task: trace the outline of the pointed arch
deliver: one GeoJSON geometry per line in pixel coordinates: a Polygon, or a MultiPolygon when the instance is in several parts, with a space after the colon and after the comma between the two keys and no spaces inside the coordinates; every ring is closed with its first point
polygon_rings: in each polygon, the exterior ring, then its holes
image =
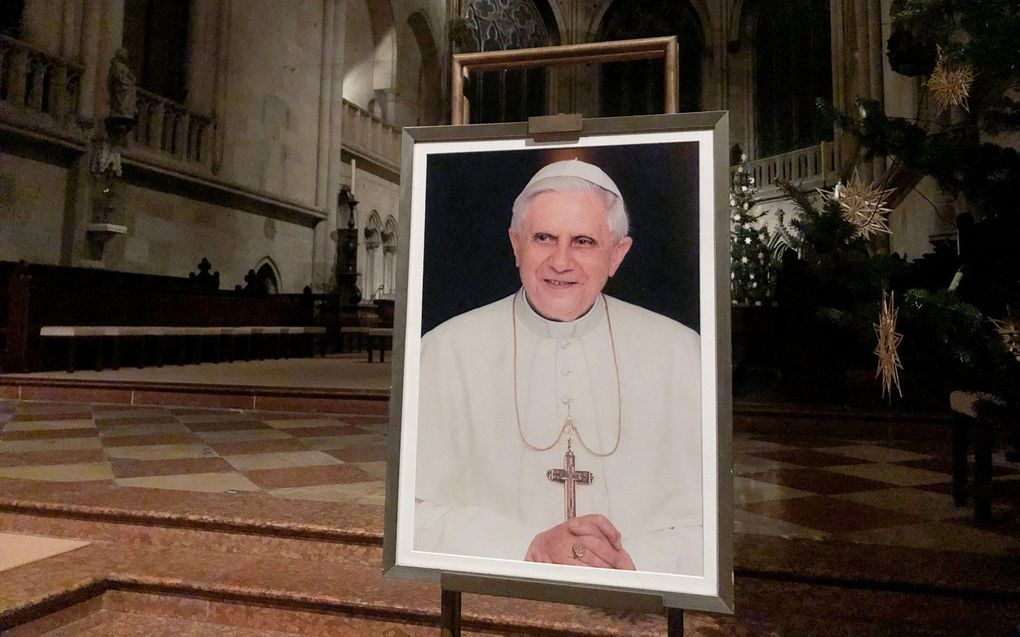
{"type": "Polygon", "coordinates": [[[420,64],[416,80],[416,109],[415,125],[438,124],[442,116],[441,71],[437,46],[427,17],[419,10],[408,16],[407,23],[414,37],[420,57],[420,64]]]}
{"type": "MultiPolygon", "coordinates": [[[[344,54],[345,72],[343,90],[345,99],[367,110],[372,110],[375,103],[375,92],[393,89],[395,85],[397,53],[395,28],[392,9],[389,0],[348,0],[346,10],[344,54]]],[[[377,115],[384,114],[375,109],[377,115]]]]}
{"type": "Polygon", "coordinates": [[[278,266],[271,256],[267,255],[258,260],[253,269],[262,287],[270,294],[277,294],[282,288],[282,277],[278,266]]]}
{"type": "MultiPolygon", "coordinates": [[[[709,12],[702,2],[686,0],[613,0],[602,5],[594,40],[607,41],[674,35],[678,36],[679,56],[680,110],[685,112],[701,110],[708,21],[709,12]]],[[[605,64],[600,70],[600,115],[607,116],[650,114],[662,112],[664,97],[663,60],[645,60],[625,63],[605,64]]]]}
{"type": "Polygon", "coordinates": [[[383,294],[390,297],[395,293],[396,287],[396,274],[395,259],[397,251],[398,224],[395,218],[390,214],[385,221],[384,228],[381,236],[383,241],[383,294]]]}

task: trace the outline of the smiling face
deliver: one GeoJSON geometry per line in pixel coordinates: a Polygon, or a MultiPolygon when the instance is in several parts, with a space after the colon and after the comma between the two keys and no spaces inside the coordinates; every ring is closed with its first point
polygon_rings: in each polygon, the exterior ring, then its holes
{"type": "Polygon", "coordinates": [[[531,199],[527,213],[517,230],[511,229],[509,233],[521,279],[532,307],[543,317],[557,321],[569,321],[578,318],[591,308],[609,277],[614,275],[632,243],[630,237],[624,237],[618,242],[614,241],[607,222],[608,211],[602,192],[559,192],[545,191],[531,199]]]}

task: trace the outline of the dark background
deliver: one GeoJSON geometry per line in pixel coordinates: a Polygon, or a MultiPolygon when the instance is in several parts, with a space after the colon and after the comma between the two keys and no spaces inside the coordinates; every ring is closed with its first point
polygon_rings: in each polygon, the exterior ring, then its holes
{"type": "Polygon", "coordinates": [[[508,296],[521,286],[507,232],[514,200],[537,170],[552,161],[575,158],[600,166],[617,184],[627,205],[634,244],[618,270],[605,287],[605,293],[672,318],[698,331],[699,325],[698,269],[698,144],[694,142],[443,154],[431,154],[427,161],[426,210],[422,306],[422,334],[454,316],[508,296]]]}

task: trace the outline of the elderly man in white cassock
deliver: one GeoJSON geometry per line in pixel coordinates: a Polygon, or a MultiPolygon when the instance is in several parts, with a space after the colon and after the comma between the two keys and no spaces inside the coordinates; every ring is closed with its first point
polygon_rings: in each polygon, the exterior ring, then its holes
{"type": "Polygon", "coordinates": [[[699,575],[703,573],[702,534],[700,348],[699,334],[673,320],[601,293],[631,248],[627,214],[619,188],[601,168],[574,159],[549,164],[537,172],[514,202],[509,235],[523,287],[509,297],[455,317],[434,328],[422,338],[414,542],[414,550],[602,568],[699,575]]]}

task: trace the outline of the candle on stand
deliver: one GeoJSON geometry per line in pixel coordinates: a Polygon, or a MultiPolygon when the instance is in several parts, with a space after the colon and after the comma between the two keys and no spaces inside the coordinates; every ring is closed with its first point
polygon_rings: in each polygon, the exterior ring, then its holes
{"type": "Polygon", "coordinates": [[[351,194],[352,200],[356,191],[356,180],[357,168],[356,159],[351,158],[351,183],[350,188],[351,194]]]}

